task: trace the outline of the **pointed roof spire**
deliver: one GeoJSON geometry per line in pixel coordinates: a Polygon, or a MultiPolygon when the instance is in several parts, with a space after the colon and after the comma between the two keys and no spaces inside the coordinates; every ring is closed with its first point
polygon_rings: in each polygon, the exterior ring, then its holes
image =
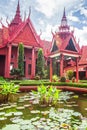
{"type": "Polygon", "coordinates": [[[29,11],[28,18],[30,18],[31,12],[31,6],[29,6],[29,11]]]}
{"type": "Polygon", "coordinates": [[[18,25],[21,21],[22,23],[22,21],[20,13],[20,4],[19,0],[18,1],[16,12],[15,16],[11,23],[12,24],[17,24],[18,25]]]}
{"type": "Polygon", "coordinates": [[[66,14],[65,7],[64,8],[63,14],[62,21],[66,21],[67,22],[66,14]]]}
{"type": "Polygon", "coordinates": [[[69,32],[69,27],[67,23],[66,13],[65,8],[64,6],[64,8],[63,15],[61,20],[61,24],[59,28],[59,31],[62,32],[69,32]]]}
{"type": "Polygon", "coordinates": [[[65,8],[64,6],[63,18],[66,18],[65,8]]]}

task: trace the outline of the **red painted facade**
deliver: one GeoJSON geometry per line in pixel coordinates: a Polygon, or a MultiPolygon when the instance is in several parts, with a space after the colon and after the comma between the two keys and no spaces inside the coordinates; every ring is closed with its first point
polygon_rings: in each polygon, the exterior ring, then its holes
{"type": "Polygon", "coordinates": [[[6,27],[1,23],[2,24],[2,28],[0,30],[0,76],[3,76],[7,78],[10,78],[10,70],[13,68],[17,68],[18,66],[18,44],[22,42],[24,45],[24,69],[25,77],[28,78],[33,78],[35,77],[36,67],[36,62],[38,49],[41,48],[43,49],[44,55],[47,63],[49,60],[50,64],[50,80],[52,80],[53,70],[53,61],[55,61],[56,65],[56,70],[57,68],[56,74],[60,73],[59,74],[59,76],[64,76],[67,71],[73,69],[76,74],[76,78],[78,82],[79,76],[82,74],[79,74],[83,72],[86,74],[84,75],[87,79],[87,52],[86,50],[87,46],[83,46],[80,50],[79,44],[76,41],[75,37],[74,36],[74,31],[70,31],[70,28],[67,22],[66,13],[65,15],[65,10],[64,8],[63,16],[61,20],[61,24],[58,32],[52,33],[53,36],[52,41],[49,41],[41,40],[39,34],[38,36],[34,28],[29,15],[27,19],[24,19],[24,22],[21,18],[20,11],[20,7],[19,0],[18,1],[18,3],[15,15],[13,19],[9,25],[8,23],[8,27],[6,27]],[[58,70],[58,66],[59,68],[59,73],[58,70]]]}
{"type": "Polygon", "coordinates": [[[8,23],[8,27],[5,27],[3,24],[2,27],[0,30],[0,76],[4,76],[4,77],[8,78],[12,77],[10,75],[10,70],[13,68],[17,68],[18,66],[18,45],[19,43],[23,43],[24,45],[24,69],[25,77],[28,78],[33,78],[35,77],[36,65],[37,52],[40,47],[40,39],[35,30],[30,19],[30,15],[26,20],[23,21],[21,18],[20,13],[20,5],[18,0],[18,3],[16,13],[13,19],[9,25],[8,23]]]}

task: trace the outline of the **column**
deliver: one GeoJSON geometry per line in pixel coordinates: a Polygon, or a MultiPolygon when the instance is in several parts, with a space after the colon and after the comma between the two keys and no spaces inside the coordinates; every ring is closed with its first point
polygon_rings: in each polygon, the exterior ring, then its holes
{"type": "Polygon", "coordinates": [[[85,75],[87,80],[87,66],[86,68],[86,73],[85,71],[86,74],[85,75]]]}
{"type": "Polygon", "coordinates": [[[60,56],[60,77],[64,76],[63,75],[63,59],[64,57],[62,53],[60,56]]]}
{"type": "Polygon", "coordinates": [[[26,59],[25,66],[25,77],[28,78],[29,78],[28,71],[28,61],[26,59]]]}
{"type": "Polygon", "coordinates": [[[50,81],[52,81],[52,75],[53,73],[52,70],[53,72],[52,67],[52,59],[50,57],[50,81]]]}
{"type": "Polygon", "coordinates": [[[7,53],[6,58],[5,71],[5,76],[6,78],[10,78],[10,69],[11,57],[11,52],[12,46],[9,44],[7,47],[7,53]]]}
{"type": "Polygon", "coordinates": [[[35,76],[35,70],[36,66],[35,57],[35,48],[33,46],[32,51],[32,63],[31,74],[31,78],[34,78],[35,76]]]}
{"type": "Polygon", "coordinates": [[[18,68],[18,46],[16,50],[16,55],[15,64],[15,68],[18,68]]]}
{"type": "Polygon", "coordinates": [[[79,79],[79,75],[78,66],[79,68],[78,64],[79,58],[77,56],[76,61],[76,81],[77,83],[79,79]]]}

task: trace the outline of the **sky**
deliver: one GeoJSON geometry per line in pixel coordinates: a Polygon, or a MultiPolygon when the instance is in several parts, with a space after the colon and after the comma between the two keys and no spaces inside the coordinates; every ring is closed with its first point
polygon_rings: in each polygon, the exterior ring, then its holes
{"type": "MultiPolygon", "coordinates": [[[[76,39],[77,43],[79,40],[79,44],[80,46],[85,45],[87,45],[87,0],[20,0],[20,6],[21,16],[23,20],[26,12],[26,17],[28,16],[29,12],[29,7],[31,7],[31,13],[30,17],[33,24],[37,33],[40,34],[41,34],[41,38],[47,40],[51,41],[52,39],[52,35],[51,31],[52,32],[56,33],[54,32],[58,31],[58,28],[61,23],[61,19],[63,15],[63,11],[65,6],[67,20],[69,26],[70,24],[71,30],[74,30],[74,35],[76,39]]],[[[2,22],[3,23],[7,26],[6,20],[8,16],[8,22],[10,23],[13,18],[15,14],[18,1],[19,0],[0,0],[0,18],[2,22]]]]}

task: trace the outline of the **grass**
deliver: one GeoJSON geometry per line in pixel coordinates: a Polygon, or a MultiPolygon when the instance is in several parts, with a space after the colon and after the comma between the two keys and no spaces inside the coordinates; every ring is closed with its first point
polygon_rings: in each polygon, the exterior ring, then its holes
{"type": "MultiPolygon", "coordinates": [[[[51,81],[44,79],[46,80],[10,80],[10,82],[12,82],[21,86],[38,86],[42,84],[48,86],[48,85],[57,86],[67,86],[76,87],[83,88],[87,88],[87,80],[80,80],[79,83],[65,82],[49,82],[51,81]],[[84,83],[84,81],[85,81],[85,82],[84,83]]],[[[0,85],[4,84],[6,82],[4,81],[0,81],[0,85]]],[[[9,82],[9,81],[8,80],[8,82],[9,82]]]]}

